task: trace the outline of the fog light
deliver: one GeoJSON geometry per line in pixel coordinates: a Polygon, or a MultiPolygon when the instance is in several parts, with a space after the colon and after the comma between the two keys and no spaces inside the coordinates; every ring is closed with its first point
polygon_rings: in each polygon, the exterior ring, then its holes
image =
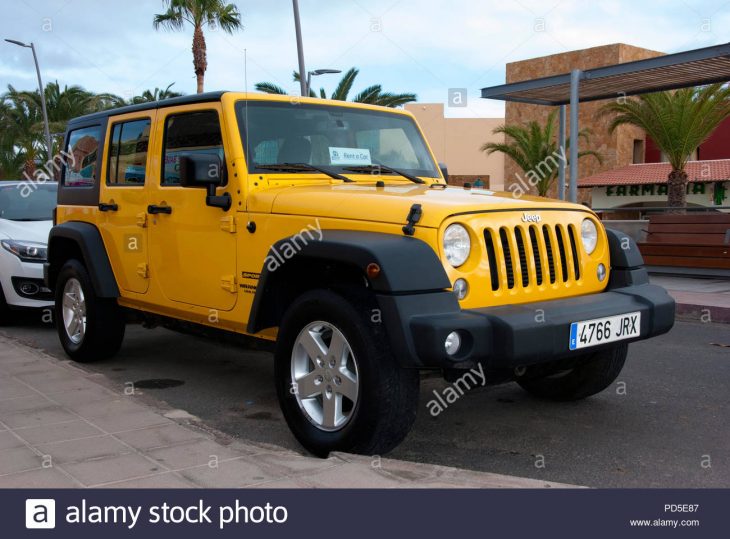
{"type": "Polygon", "coordinates": [[[597,276],[599,280],[599,281],[603,281],[605,279],[606,275],[606,268],[604,264],[600,263],[598,266],[597,271],[597,276]]]}
{"type": "Polygon", "coordinates": [[[444,344],[447,354],[452,356],[456,354],[459,350],[461,345],[461,338],[458,333],[455,331],[448,334],[444,344]]]}
{"type": "Polygon", "coordinates": [[[463,300],[466,296],[468,294],[469,288],[468,284],[466,280],[460,278],[455,281],[453,285],[453,291],[457,297],[458,300],[463,300]]]}
{"type": "Polygon", "coordinates": [[[22,282],[19,287],[22,294],[29,296],[36,295],[40,291],[40,287],[36,284],[31,282],[22,282]]]}

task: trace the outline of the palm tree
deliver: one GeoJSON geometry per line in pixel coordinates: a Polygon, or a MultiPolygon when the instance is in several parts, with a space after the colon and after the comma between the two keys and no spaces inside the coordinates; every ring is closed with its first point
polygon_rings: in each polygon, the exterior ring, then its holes
{"type": "MultiPolygon", "coordinates": [[[[536,121],[529,122],[526,126],[514,125],[501,125],[493,130],[493,134],[503,134],[512,141],[501,143],[489,142],[482,145],[480,149],[489,155],[495,152],[500,152],[512,159],[536,188],[539,196],[546,196],[559,173],[560,160],[565,160],[567,166],[567,161],[569,141],[566,142],[566,147],[563,151],[558,145],[556,134],[555,120],[557,111],[553,111],[548,117],[547,122],[544,126],[536,121]]],[[[578,159],[587,156],[592,156],[602,163],[602,157],[599,153],[592,150],[578,151],[578,159]]],[[[579,137],[588,142],[590,133],[586,128],[579,132],[579,137]]]]}
{"type": "Polygon", "coordinates": [[[41,109],[22,92],[9,85],[8,90],[2,97],[3,102],[2,115],[2,136],[3,148],[7,151],[15,152],[15,159],[23,162],[22,171],[31,178],[36,169],[36,163],[42,151],[42,139],[43,127],[41,109]]]}
{"type": "Polygon", "coordinates": [[[19,153],[15,148],[14,137],[15,134],[11,116],[12,110],[10,103],[7,102],[4,97],[0,103],[0,179],[16,179],[19,177],[24,165],[24,156],[19,153]]]}
{"type": "Polygon", "coordinates": [[[635,98],[608,103],[601,110],[601,114],[613,116],[609,128],[611,132],[625,124],[637,126],[643,129],[668,159],[672,169],[668,176],[668,207],[675,208],[674,213],[683,213],[686,206],[686,191],[688,178],[685,167],[692,154],[716,129],[726,118],[730,117],[730,88],[721,84],[641,95],[635,98]]]}
{"type": "MultiPolygon", "coordinates": [[[[53,146],[53,154],[60,149],[67,122],[76,117],[125,104],[122,98],[113,94],[107,93],[96,94],[76,85],[60,87],[60,83],[56,81],[47,84],[44,89],[49,123],[49,129],[52,134],[53,146]]],[[[7,96],[15,96],[16,103],[21,102],[35,111],[42,109],[39,91],[17,91],[10,86],[7,96]]],[[[37,117],[36,125],[32,128],[34,132],[42,133],[43,126],[41,117],[37,117]]],[[[39,158],[48,159],[46,146],[42,143],[39,158]]]]}
{"type": "Polygon", "coordinates": [[[170,88],[175,84],[171,82],[166,88],[162,89],[155,87],[154,90],[145,90],[142,94],[135,96],[129,100],[129,104],[137,104],[158,101],[184,95],[180,92],[172,91],[170,88]]]}
{"type": "MultiPolygon", "coordinates": [[[[358,93],[353,99],[354,102],[365,103],[389,107],[398,107],[410,102],[416,101],[417,97],[412,93],[406,93],[396,94],[389,92],[383,92],[380,83],[369,87],[358,93]]],[[[353,67],[344,74],[329,99],[346,101],[358,74],[359,70],[353,67]]],[[[288,93],[276,84],[268,82],[260,82],[255,85],[257,90],[266,93],[284,95],[288,93]]],[[[326,91],[321,87],[318,95],[311,88],[309,91],[310,97],[319,97],[323,99],[328,99],[326,91]]],[[[299,81],[299,73],[295,71],[293,74],[293,81],[299,81]]]]}
{"type": "MultiPolygon", "coordinates": [[[[37,162],[49,160],[48,151],[45,143],[40,94],[36,91],[20,91],[8,85],[8,91],[0,97],[0,174],[10,177],[16,177],[20,172],[18,168],[31,177],[35,171],[37,162]],[[19,168],[17,163],[23,163],[19,168]]],[[[85,90],[79,86],[63,87],[56,81],[46,85],[44,91],[53,146],[52,153],[56,155],[62,144],[67,122],[75,117],[123,104],[124,99],[109,93],[95,94],[85,90]]]]}
{"type": "Polygon", "coordinates": [[[211,28],[219,27],[224,31],[231,34],[236,30],[242,29],[241,17],[237,7],[233,4],[225,4],[223,0],[163,0],[167,8],[165,13],[155,15],[153,25],[156,30],[161,27],[178,31],[183,29],[186,22],[194,27],[192,48],[194,69],[197,80],[197,93],[202,93],[204,89],[204,77],[207,67],[206,46],[203,27],[207,26],[211,28]]]}

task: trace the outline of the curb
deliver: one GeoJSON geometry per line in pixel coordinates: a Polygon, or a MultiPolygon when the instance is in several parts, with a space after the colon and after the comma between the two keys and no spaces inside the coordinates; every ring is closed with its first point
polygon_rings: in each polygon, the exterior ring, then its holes
{"type": "Polygon", "coordinates": [[[725,323],[730,325],[730,307],[725,307],[706,305],[701,305],[685,303],[676,303],[676,318],[686,320],[696,320],[704,322],[725,323]]]}

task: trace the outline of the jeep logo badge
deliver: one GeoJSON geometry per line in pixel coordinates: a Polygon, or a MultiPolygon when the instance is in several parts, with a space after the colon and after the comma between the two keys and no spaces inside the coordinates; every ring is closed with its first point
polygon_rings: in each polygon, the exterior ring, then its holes
{"type": "Polygon", "coordinates": [[[522,217],[522,221],[528,223],[532,222],[533,223],[537,223],[541,221],[541,216],[538,214],[532,214],[525,212],[524,212],[522,217]]]}

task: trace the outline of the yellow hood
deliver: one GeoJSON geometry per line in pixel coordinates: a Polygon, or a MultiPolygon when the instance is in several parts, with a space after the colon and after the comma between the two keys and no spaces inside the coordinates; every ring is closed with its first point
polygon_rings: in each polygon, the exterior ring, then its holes
{"type": "Polygon", "coordinates": [[[526,196],[516,198],[507,192],[495,192],[483,189],[465,189],[458,187],[430,187],[426,185],[393,185],[378,189],[372,184],[354,183],[327,185],[305,185],[268,189],[251,194],[249,211],[291,215],[338,218],[348,220],[360,220],[401,224],[406,222],[406,217],[413,204],[421,204],[423,213],[418,226],[437,228],[448,217],[455,214],[499,209],[504,210],[527,211],[542,208],[587,209],[579,205],[559,202],[545,198],[526,196]]]}

